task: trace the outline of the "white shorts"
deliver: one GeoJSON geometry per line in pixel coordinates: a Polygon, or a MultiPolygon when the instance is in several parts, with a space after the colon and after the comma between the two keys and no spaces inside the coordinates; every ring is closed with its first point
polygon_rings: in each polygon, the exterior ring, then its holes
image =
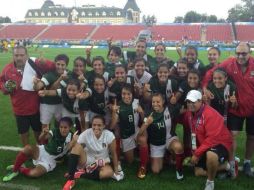
{"type": "Polygon", "coordinates": [[[40,120],[42,124],[50,124],[50,122],[53,116],[54,116],[57,121],[59,121],[61,119],[62,115],[61,116],[62,110],[62,104],[48,105],[50,104],[40,104],[40,120]]]}
{"type": "MultiPolygon", "coordinates": [[[[89,110],[86,115],[85,121],[91,123],[92,120],[94,116],[99,115],[101,115],[96,113],[95,113],[89,110]]],[[[106,113],[105,117],[104,115],[105,121],[106,126],[109,125],[111,118],[111,113],[110,112],[106,112],[106,113]]]]}
{"type": "Polygon", "coordinates": [[[87,166],[93,164],[96,160],[101,159],[103,159],[105,163],[110,163],[110,158],[109,157],[105,158],[98,158],[92,157],[88,155],[87,156],[87,160],[85,165],[87,166]]]}
{"type": "Polygon", "coordinates": [[[136,148],[136,139],[139,132],[139,128],[137,126],[135,129],[135,134],[134,134],[128,138],[124,139],[121,139],[122,143],[122,148],[123,152],[127,152],[128,151],[136,148]]]}
{"type": "Polygon", "coordinates": [[[69,117],[73,119],[78,118],[80,118],[79,114],[76,114],[69,111],[64,107],[62,109],[62,117],[69,117]]]}
{"type": "Polygon", "coordinates": [[[36,166],[39,165],[43,166],[46,170],[48,172],[52,171],[56,166],[55,156],[50,155],[46,150],[45,151],[44,145],[40,145],[38,146],[39,150],[39,156],[37,160],[33,160],[33,164],[36,166]]]}
{"type": "Polygon", "coordinates": [[[170,145],[173,141],[174,140],[178,140],[178,137],[176,136],[174,136],[166,140],[166,144],[158,146],[150,144],[150,156],[153,158],[160,158],[164,157],[165,151],[168,150],[168,149],[170,145]]]}

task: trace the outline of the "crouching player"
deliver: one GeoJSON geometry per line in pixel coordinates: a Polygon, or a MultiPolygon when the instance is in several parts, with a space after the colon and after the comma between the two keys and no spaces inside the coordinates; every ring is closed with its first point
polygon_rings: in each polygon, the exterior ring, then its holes
{"type": "Polygon", "coordinates": [[[169,109],[165,104],[164,96],[161,94],[156,93],[152,95],[152,111],[149,117],[145,118],[143,123],[139,131],[139,135],[140,134],[144,133],[147,129],[148,135],[150,142],[151,166],[153,173],[158,173],[162,170],[163,166],[163,158],[166,150],[170,151],[175,155],[176,163],[176,176],[177,180],[182,180],[184,176],[183,175],[183,168],[182,164],[183,160],[183,146],[174,132],[171,124],[172,122],[171,120],[173,115],[170,114],[169,109]]]}
{"type": "Polygon", "coordinates": [[[118,173],[118,161],[116,151],[116,146],[115,137],[113,133],[105,129],[105,120],[103,116],[97,115],[92,118],[92,128],[90,128],[81,133],[76,144],[71,151],[68,162],[68,179],[66,183],[63,188],[63,190],[69,190],[73,188],[75,184],[75,179],[80,178],[85,178],[99,180],[101,179],[112,178],[119,180],[123,179],[123,173],[118,173]],[[111,153],[113,164],[113,169],[110,164],[109,153],[111,153]]]}
{"type": "Polygon", "coordinates": [[[48,172],[53,171],[56,166],[56,161],[55,159],[63,156],[67,154],[68,150],[72,148],[76,142],[78,137],[76,132],[73,136],[70,130],[73,124],[71,119],[67,117],[60,118],[59,128],[54,128],[53,130],[49,130],[46,128],[44,128],[40,136],[40,140],[48,140],[48,144],[44,145],[26,145],[23,150],[19,152],[17,156],[14,165],[7,166],[7,170],[11,170],[11,172],[4,177],[3,180],[5,182],[10,181],[20,173],[30,177],[39,177],[48,172]],[[23,165],[28,159],[33,159],[34,168],[27,168],[23,165]]]}
{"type": "MultiPolygon", "coordinates": [[[[219,113],[209,106],[202,102],[202,95],[199,91],[195,90],[191,90],[187,95],[186,99],[190,117],[192,145],[193,155],[191,161],[195,166],[195,176],[207,176],[207,181],[205,186],[205,190],[214,190],[214,181],[217,171],[222,170],[226,170],[225,164],[223,168],[222,164],[225,160],[229,160],[232,164],[232,154],[229,153],[232,147],[232,137],[228,129],[224,124],[224,119],[219,113]]],[[[235,173],[236,167],[231,167],[229,172],[235,173]]],[[[232,176],[236,176],[234,173],[232,176]]]]}

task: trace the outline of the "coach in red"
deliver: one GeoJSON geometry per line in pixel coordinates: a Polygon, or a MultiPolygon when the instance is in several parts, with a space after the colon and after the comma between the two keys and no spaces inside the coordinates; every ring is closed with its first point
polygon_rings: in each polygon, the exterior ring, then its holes
{"type": "Polygon", "coordinates": [[[38,143],[38,139],[41,129],[40,117],[39,110],[39,97],[36,91],[33,90],[33,77],[40,75],[47,71],[54,69],[54,65],[53,62],[30,58],[29,59],[27,49],[23,46],[18,46],[13,49],[13,62],[6,65],[2,71],[0,78],[0,90],[6,95],[10,95],[13,111],[15,115],[18,131],[21,138],[21,141],[24,146],[28,144],[29,138],[29,127],[31,126],[34,132],[35,137],[38,143]]]}
{"type": "Polygon", "coordinates": [[[207,180],[205,190],[214,190],[214,179],[216,174],[219,169],[220,165],[224,163],[225,160],[228,160],[231,155],[230,153],[232,144],[232,137],[229,131],[225,126],[223,117],[215,110],[211,107],[207,105],[202,103],[202,95],[199,91],[195,90],[191,90],[187,95],[186,99],[187,103],[188,110],[190,111],[189,117],[191,128],[192,145],[193,155],[191,161],[195,166],[195,174],[207,176],[207,180]]]}
{"type": "MultiPolygon", "coordinates": [[[[238,105],[238,109],[229,109],[228,120],[228,126],[231,131],[234,141],[233,146],[234,152],[236,149],[236,138],[242,130],[243,126],[244,120],[246,120],[246,134],[247,132],[246,149],[243,170],[246,175],[250,177],[254,177],[254,175],[251,169],[251,159],[253,155],[254,151],[254,103],[253,99],[254,95],[254,59],[251,55],[251,49],[249,43],[240,42],[236,48],[235,57],[227,59],[218,66],[224,68],[228,74],[228,76],[235,82],[237,89],[236,94],[238,105]]],[[[213,95],[210,92],[206,91],[206,95],[212,99],[213,95]]],[[[210,80],[206,78],[206,81],[210,80]]]]}

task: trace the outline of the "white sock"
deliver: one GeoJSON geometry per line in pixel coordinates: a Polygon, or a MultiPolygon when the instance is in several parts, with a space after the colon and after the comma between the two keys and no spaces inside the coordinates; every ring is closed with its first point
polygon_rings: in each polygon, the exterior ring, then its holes
{"type": "Polygon", "coordinates": [[[251,164],[251,160],[244,159],[244,164],[248,163],[251,164]]]}

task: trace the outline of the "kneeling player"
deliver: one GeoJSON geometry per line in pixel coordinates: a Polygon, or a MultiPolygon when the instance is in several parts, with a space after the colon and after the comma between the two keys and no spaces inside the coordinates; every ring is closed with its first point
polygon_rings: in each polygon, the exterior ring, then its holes
{"type": "Polygon", "coordinates": [[[65,155],[69,149],[71,149],[76,142],[78,137],[75,132],[73,138],[70,130],[73,124],[71,118],[65,117],[60,120],[59,127],[49,131],[47,128],[44,128],[40,136],[40,140],[48,140],[48,144],[44,145],[39,145],[34,146],[30,145],[25,146],[23,150],[19,152],[16,158],[14,165],[9,166],[6,168],[12,170],[12,172],[5,176],[2,181],[6,182],[9,181],[15,177],[20,173],[30,177],[39,177],[48,172],[52,171],[56,167],[56,163],[55,159],[61,157],[65,155]],[[22,166],[28,159],[33,159],[34,168],[28,168],[22,166]]]}

